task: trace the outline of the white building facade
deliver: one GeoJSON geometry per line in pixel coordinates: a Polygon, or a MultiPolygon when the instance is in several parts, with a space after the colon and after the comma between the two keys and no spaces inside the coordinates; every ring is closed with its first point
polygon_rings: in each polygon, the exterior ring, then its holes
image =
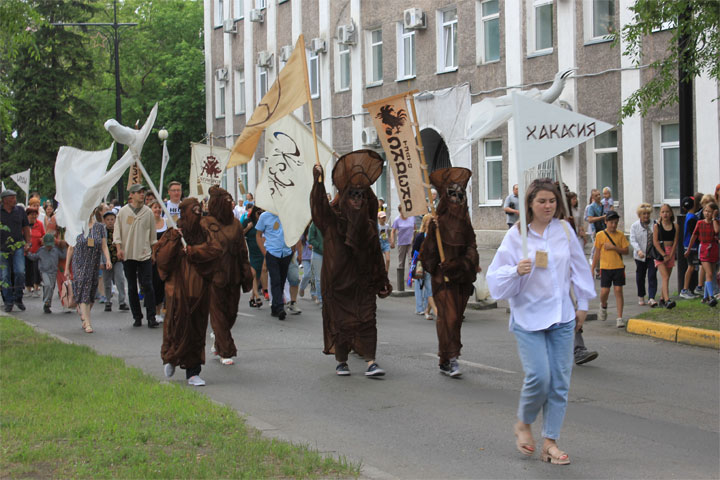
{"type": "MultiPolygon", "coordinates": [[[[372,148],[383,154],[362,104],[417,88],[416,106],[429,169],[460,165],[474,172],[469,189],[473,222],[476,229],[506,229],[501,203],[518,181],[512,131],[504,125],[469,149],[461,150],[469,107],[485,98],[531,88],[547,89],[558,71],[576,68],[556,104],[618,126],[621,103],[651,76],[648,68],[635,68],[621,46],[613,48],[606,34],[630,22],[632,0],[433,0],[205,0],[206,126],[216,143],[230,148],[288,57],[299,35],[304,33],[313,109],[318,135],[340,154],[361,148],[372,148]]],[[[611,187],[625,231],[636,219],[635,210],[640,203],[679,205],[679,143],[677,107],[652,110],[646,117],[635,116],[624,120],[622,125],[560,156],[563,180],[578,194],[583,209],[593,188],[611,187]]],[[[720,119],[718,83],[708,78],[695,79],[695,186],[701,192],[712,193],[720,180],[720,119]]],[[[227,171],[227,188],[238,197],[240,181],[246,191],[254,191],[261,171],[262,141],[251,163],[227,171]]],[[[643,52],[647,64],[664,53],[672,32],[661,30],[644,39],[643,52]]],[[[391,173],[386,170],[375,186],[377,194],[387,200],[395,217],[397,198],[391,173]]],[[[309,123],[308,105],[296,111],[298,117],[309,123]]]]}

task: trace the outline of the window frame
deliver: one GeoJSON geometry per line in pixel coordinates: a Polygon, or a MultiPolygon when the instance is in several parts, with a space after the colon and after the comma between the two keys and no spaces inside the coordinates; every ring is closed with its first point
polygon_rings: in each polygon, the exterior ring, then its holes
{"type": "Polygon", "coordinates": [[[269,89],[268,80],[269,79],[268,70],[266,67],[258,67],[257,72],[257,96],[255,105],[257,106],[265,95],[269,89]],[[265,91],[263,93],[263,76],[264,80],[265,91]]]}
{"type": "Polygon", "coordinates": [[[335,42],[335,49],[336,59],[334,63],[335,75],[335,92],[342,92],[349,91],[351,87],[352,81],[351,72],[352,74],[351,61],[351,50],[350,45],[342,44],[335,42]],[[344,62],[346,62],[347,70],[347,76],[348,84],[344,88],[342,82],[343,78],[343,70],[344,62]],[[342,57],[346,56],[346,60],[342,57]]]}
{"type": "Polygon", "coordinates": [[[255,3],[255,9],[263,10],[267,8],[267,1],[265,0],[255,0],[254,5],[255,3]]]}
{"type": "Polygon", "coordinates": [[[397,22],[396,33],[397,31],[397,70],[396,81],[403,81],[415,78],[417,73],[416,50],[416,41],[417,39],[415,30],[405,30],[403,22],[397,22]],[[412,66],[412,72],[408,74],[405,70],[405,61],[407,53],[405,47],[405,40],[409,38],[411,42],[412,66]]]}
{"type": "Polygon", "coordinates": [[[215,119],[221,119],[225,118],[226,114],[225,107],[226,85],[227,81],[222,81],[215,79],[215,119]]]}
{"type": "Polygon", "coordinates": [[[680,193],[677,198],[669,198],[666,196],[665,183],[666,174],[665,167],[665,151],[673,149],[678,151],[678,165],[680,161],[679,156],[679,149],[680,145],[679,138],[679,122],[665,122],[658,124],[657,129],[658,151],[659,155],[656,163],[659,177],[659,188],[661,203],[667,203],[672,206],[680,206],[680,193]],[[672,125],[678,125],[678,139],[671,141],[663,141],[662,136],[662,127],[672,125]]]}
{"type": "Polygon", "coordinates": [[[597,139],[600,135],[597,136],[593,138],[593,146],[592,151],[594,168],[595,184],[594,188],[596,188],[602,192],[603,188],[607,186],[610,186],[612,190],[612,198],[617,205],[619,199],[620,175],[618,149],[618,136],[620,132],[618,129],[612,129],[605,132],[601,135],[610,134],[611,132],[615,132],[615,147],[597,147],[597,139]],[[599,164],[598,159],[598,154],[606,154],[609,153],[615,153],[615,166],[617,173],[615,181],[616,185],[601,185],[598,173],[598,168],[599,164]]]}
{"type": "Polygon", "coordinates": [[[234,96],[234,115],[244,115],[246,112],[246,106],[245,89],[246,83],[243,68],[237,68],[234,72],[234,85],[235,89],[234,96]]]}
{"type": "MultiPolygon", "coordinates": [[[[583,28],[584,44],[589,45],[599,43],[611,42],[612,40],[610,33],[603,35],[595,35],[594,29],[595,25],[595,2],[598,0],[583,0],[583,28]]],[[[615,9],[616,7],[615,0],[613,0],[613,23],[612,28],[615,28],[615,17],[616,13],[615,9]]]]}
{"type": "Polygon", "coordinates": [[[227,18],[225,9],[224,0],[214,0],[213,4],[214,10],[214,28],[223,28],[224,20],[227,18]]]}
{"type": "Polygon", "coordinates": [[[476,31],[477,63],[479,65],[494,63],[500,61],[501,57],[501,52],[502,38],[500,38],[500,15],[499,0],[478,0],[476,3],[476,31]],[[486,50],[487,46],[485,40],[485,35],[486,23],[497,19],[498,25],[498,59],[487,60],[486,55],[486,50]],[[484,16],[483,13],[483,5],[493,1],[498,2],[498,10],[496,13],[484,16]]]}
{"type": "Polygon", "coordinates": [[[316,99],[320,97],[320,72],[319,57],[318,53],[314,53],[308,50],[306,52],[307,57],[308,77],[309,87],[311,99],[316,99]],[[313,65],[313,60],[315,63],[314,71],[315,75],[315,79],[314,86],[312,81],[313,65]],[[313,86],[316,89],[313,93],[313,86]]]}
{"type": "Polygon", "coordinates": [[[554,17],[556,9],[554,7],[554,0],[527,0],[527,16],[526,20],[527,24],[527,50],[528,57],[547,55],[552,54],[554,50],[554,43],[557,39],[554,31],[555,27],[555,22],[554,17]],[[538,17],[537,12],[538,8],[547,6],[551,5],[551,23],[550,27],[551,39],[551,43],[550,47],[538,48],[537,41],[538,30],[537,25],[538,17]]]}
{"type": "Polygon", "coordinates": [[[483,183],[484,193],[483,191],[484,205],[489,206],[501,206],[504,201],[502,190],[503,183],[502,179],[503,167],[502,138],[490,138],[488,139],[484,139],[481,145],[480,152],[482,164],[482,170],[484,178],[483,183]],[[500,165],[500,171],[499,186],[500,196],[497,198],[490,198],[489,194],[490,190],[490,186],[489,182],[490,178],[488,166],[492,163],[499,163],[500,165]],[[500,155],[487,155],[487,145],[492,142],[499,142],[500,146],[500,155]]]}
{"type": "Polygon", "coordinates": [[[451,6],[447,8],[437,10],[436,21],[436,56],[437,60],[436,67],[436,73],[439,74],[453,72],[457,71],[459,63],[457,56],[459,56],[458,25],[457,6],[451,6]],[[447,49],[445,41],[445,28],[450,25],[451,37],[455,41],[452,50],[454,56],[453,61],[451,66],[446,66],[447,62],[445,53],[447,49]],[[452,11],[455,11],[455,19],[450,21],[445,21],[445,14],[452,11]]]}
{"type": "Polygon", "coordinates": [[[384,69],[383,68],[383,44],[382,27],[366,30],[366,74],[366,87],[371,87],[378,86],[383,84],[384,69]],[[374,71],[376,47],[379,47],[380,73],[379,78],[375,80],[374,71]],[[380,32],[380,42],[374,42],[372,37],[374,32],[380,32]]]}
{"type": "Polygon", "coordinates": [[[240,20],[244,19],[244,0],[233,0],[233,16],[234,20],[240,20]],[[238,11],[238,9],[241,13],[239,16],[237,15],[238,11]]]}

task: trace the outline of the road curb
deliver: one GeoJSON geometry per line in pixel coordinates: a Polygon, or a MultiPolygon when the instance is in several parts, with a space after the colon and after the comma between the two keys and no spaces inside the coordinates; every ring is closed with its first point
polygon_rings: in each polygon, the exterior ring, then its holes
{"type": "Polygon", "coordinates": [[[720,332],[718,331],[675,325],[659,322],[641,319],[630,319],[627,324],[627,331],[634,334],[648,336],[668,341],[709,348],[720,349],[720,332]]]}

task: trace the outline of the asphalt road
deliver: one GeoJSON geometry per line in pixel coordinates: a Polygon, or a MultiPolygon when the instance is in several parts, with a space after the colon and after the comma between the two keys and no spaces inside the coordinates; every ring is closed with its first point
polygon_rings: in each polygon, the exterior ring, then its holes
{"type": "MultiPolygon", "coordinates": [[[[468,310],[463,328],[462,380],[440,376],[435,355],[437,344],[434,323],[414,314],[413,297],[378,300],[379,337],[378,362],[389,374],[380,380],[363,377],[364,361],[350,355],[351,377],[336,377],[334,359],[322,354],[322,327],[319,307],[304,298],[298,302],[303,312],[282,322],[270,317],[268,303],[260,310],[250,309],[244,294],[234,334],[239,352],[235,366],[223,366],[211,354],[201,376],[208,382],[201,392],[250,416],[250,423],[268,434],[308,444],[319,450],[363,462],[367,476],[409,478],[719,478],[720,472],[719,352],[631,335],[615,327],[614,321],[587,323],[586,344],[600,353],[598,360],[574,369],[567,415],[559,445],[571,455],[571,466],[553,466],[542,463],[537,456],[527,459],[515,450],[512,429],[523,375],[513,336],[508,332],[506,308],[483,311],[468,310]]],[[[26,299],[27,312],[12,314],[71,341],[90,346],[101,353],[120,357],[158,379],[164,379],[160,357],[161,329],[133,328],[129,313],[103,313],[101,304],[93,313],[94,334],[83,333],[77,314],[42,314],[42,299],[26,299]]],[[[184,373],[180,370],[170,381],[184,384],[184,373]]],[[[533,430],[539,440],[540,423],[533,430]]]]}

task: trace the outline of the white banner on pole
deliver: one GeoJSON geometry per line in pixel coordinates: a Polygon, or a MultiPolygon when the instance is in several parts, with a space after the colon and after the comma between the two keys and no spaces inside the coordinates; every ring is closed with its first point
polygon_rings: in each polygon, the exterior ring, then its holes
{"type": "Polygon", "coordinates": [[[28,170],[14,174],[10,175],[10,178],[24,191],[26,196],[25,201],[27,204],[28,198],[30,179],[30,168],[28,170]]]}
{"type": "MultiPolygon", "coordinates": [[[[268,157],[263,169],[262,177],[256,188],[255,199],[257,206],[278,215],[284,231],[285,242],[289,247],[296,243],[311,220],[309,197],[313,184],[313,168],[315,164],[314,142],[312,132],[291,113],[266,128],[265,152],[268,157]]],[[[321,164],[332,159],[332,149],[318,139],[318,151],[321,164]]]]}
{"type": "Polygon", "coordinates": [[[189,185],[190,196],[196,197],[200,201],[207,195],[211,186],[221,184],[222,174],[225,169],[232,151],[226,148],[197,143],[191,143],[191,163],[189,185]]]}
{"type": "MultiPolygon", "coordinates": [[[[528,98],[513,92],[513,116],[518,175],[522,180],[525,171],[578,145],[612,128],[610,124],[546,103],[528,98]]],[[[528,258],[527,245],[527,225],[525,199],[525,181],[519,181],[519,202],[520,222],[523,250],[523,258],[528,258]]]]}
{"type": "MultiPolygon", "coordinates": [[[[169,153],[167,147],[167,140],[163,140],[163,144],[162,157],[161,167],[160,182],[158,186],[158,192],[162,195],[163,188],[164,174],[167,166],[169,162],[169,153]]],[[[157,200],[162,201],[162,197],[157,200]]]]}

